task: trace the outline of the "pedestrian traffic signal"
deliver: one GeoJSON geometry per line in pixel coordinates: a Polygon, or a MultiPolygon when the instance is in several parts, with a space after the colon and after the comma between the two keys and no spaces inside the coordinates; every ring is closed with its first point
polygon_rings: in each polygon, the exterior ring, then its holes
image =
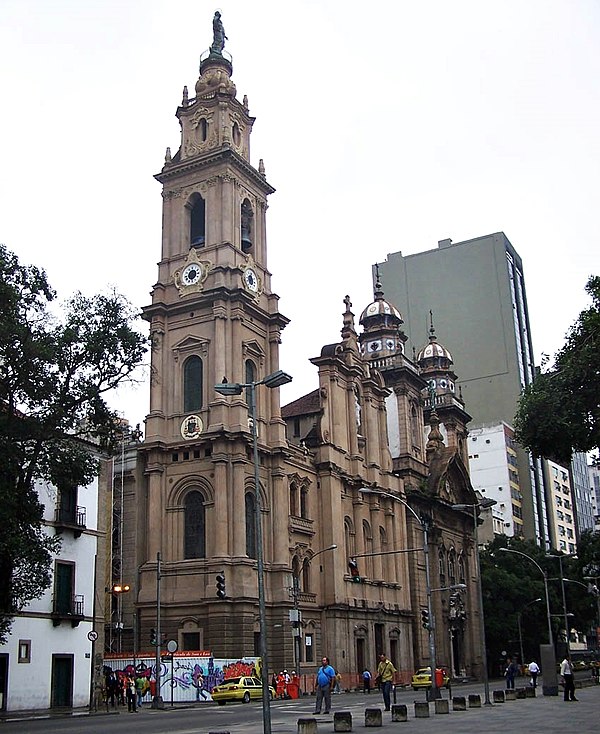
{"type": "Polygon", "coordinates": [[[221,599],[225,598],[226,596],[225,577],[223,573],[216,574],[216,596],[221,599]]]}
{"type": "Polygon", "coordinates": [[[351,577],[351,581],[359,583],[362,582],[359,571],[358,566],[356,559],[350,559],[348,565],[350,572],[351,577]]]}
{"type": "Polygon", "coordinates": [[[151,628],[150,633],[150,643],[153,647],[157,645],[157,635],[156,630],[155,628],[151,628]]]}
{"type": "Polygon", "coordinates": [[[430,630],[430,621],[429,610],[427,609],[421,609],[421,618],[422,626],[426,629],[430,630]]]}

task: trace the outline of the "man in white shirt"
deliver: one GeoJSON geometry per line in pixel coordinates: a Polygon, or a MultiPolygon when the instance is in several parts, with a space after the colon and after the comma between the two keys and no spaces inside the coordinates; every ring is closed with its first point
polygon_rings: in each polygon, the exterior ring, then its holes
{"type": "Polygon", "coordinates": [[[540,669],[534,659],[528,666],[529,673],[531,677],[531,684],[535,689],[537,686],[537,678],[540,672],[540,669]]]}
{"type": "Polygon", "coordinates": [[[560,666],[560,675],[562,676],[564,683],[564,701],[575,701],[579,700],[575,696],[574,678],[573,669],[569,653],[567,653],[560,666]]]}

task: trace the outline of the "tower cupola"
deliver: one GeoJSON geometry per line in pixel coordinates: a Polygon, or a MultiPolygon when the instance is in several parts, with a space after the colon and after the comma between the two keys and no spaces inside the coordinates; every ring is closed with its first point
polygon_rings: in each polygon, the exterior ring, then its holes
{"type": "Polygon", "coordinates": [[[397,307],[385,300],[378,269],[374,291],[374,300],[362,311],[359,321],[364,330],[359,339],[363,353],[368,357],[374,355],[379,358],[403,353],[407,338],[401,329],[403,322],[402,316],[397,307]]]}

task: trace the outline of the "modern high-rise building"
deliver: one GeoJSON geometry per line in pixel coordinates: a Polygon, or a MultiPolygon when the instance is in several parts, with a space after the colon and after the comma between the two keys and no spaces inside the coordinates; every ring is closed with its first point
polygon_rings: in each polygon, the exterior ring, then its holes
{"type": "MultiPolygon", "coordinates": [[[[388,254],[386,261],[377,266],[386,295],[402,312],[412,348],[417,350],[427,333],[432,313],[437,332],[446,343],[451,344],[455,368],[460,377],[462,395],[473,419],[470,428],[502,421],[512,426],[521,389],[533,380],[535,371],[522,260],[504,233],[499,232],[454,244],[451,239],[440,240],[436,249],[405,256],[400,252],[388,254]]],[[[522,500],[524,534],[544,547],[550,539],[542,465],[518,446],[516,452],[522,500]]]]}
{"type": "Polygon", "coordinates": [[[577,538],[584,532],[594,530],[594,514],[593,493],[590,485],[587,462],[587,455],[583,452],[575,452],[572,457],[570,467],[571,484],[575,511],[576,527],[577,538]]]}
{"type": "Polygon", "coordinates": [[[570,554],[576,553],[577,547],[576,538],[575,505],[571,483],[571,477],[568,469],[548,459],[544,464],[547,482],[549,499],[548,506],[550,518],[549,526],[552,546],[563,553],[570,554]]]}

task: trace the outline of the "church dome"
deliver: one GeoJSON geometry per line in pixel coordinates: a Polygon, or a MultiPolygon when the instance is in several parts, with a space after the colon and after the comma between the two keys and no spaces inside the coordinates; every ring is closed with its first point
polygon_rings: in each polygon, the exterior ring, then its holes
{"type": "Polygon", "coordinates": [[[430,336],[430,342],[420,350],[417,356],[417,364],[424,360],[435,359],[442,359],[446,360],[450,363],[453,363],[453,359],[451,354],[447,348],[441,344],[433,337],[433,341],[430,336]]]}
{"type": "Polygon", "coordinates": [[[384,299],[384,295],[381,284],[378,279],[375,288],[374,294],[375,300],[366,307],[362,312],[359,319],[359,323],[364,327],[368,327],[374,324],[383,322],[387,325],[393,325],[398,326],[403,323],[402,315],[396,307],[384,299]]]}

